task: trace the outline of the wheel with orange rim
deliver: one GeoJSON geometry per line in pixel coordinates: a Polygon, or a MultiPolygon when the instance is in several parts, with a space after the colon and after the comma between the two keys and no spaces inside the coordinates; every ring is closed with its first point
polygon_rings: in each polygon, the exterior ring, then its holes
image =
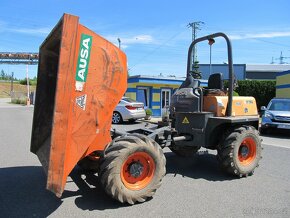
{"type": "Polygon", "coordinates": [[[162,150],[156,142],[146,136],[139,134],[131,134],[125,136],[119,137],[114,140],[105,151],[105,153],[101,160],[99,175],[102,184],[107,194],[108,194],[115,199],[123,203],[133,204],[137,202],[144,202],[148,197],[152,197],[161,184],[161,181],[164,176],[166,171],[165,167],[166,161],[162,150]]]}
{"type": "Polygon", "coordinates": [[[223,170],[231,174],[236,175],[241,177],[245,176],[252,175],[255,169],[258,165],[261,158],[261,150],[262,152],[261,141],[258,131],[254,127],[250,126],[243,126],[230,130],[225,134],[224,139],[221,143],[218,148],[218,159],[223,170]]]}
{"type": "Polygon", "coordinates": [[[121,178],[123,183],[128,189],[133,190],[140,190],[146,187],[152,181],[155,171],[155,163],[151,156],[145,152],[136,152],[128,157],[128,158],[124,163],[122,167],[121,174],[121,178]]]}
{"type": "Polygon", "coordinates": [[[256,156],[256,152],[257,148],[256,149],[256,144],[255,140],[251,137],[246,137],[248,138],[245,138],[239,147],[238,156],[238,158],[241,164],[246,166],[250,164],[254,161],[256,156]]]}

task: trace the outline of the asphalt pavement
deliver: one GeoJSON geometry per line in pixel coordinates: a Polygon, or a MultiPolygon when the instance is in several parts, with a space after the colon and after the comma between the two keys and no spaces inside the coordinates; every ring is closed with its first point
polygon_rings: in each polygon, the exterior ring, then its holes
{"type": "MultiPolygon", "coordinates": [[[[153,198],[144,203],[131,206],[121,204],[113,200],[105,194],[100,185],[97,175],[85,173],[76,167],[68,178],[63,196],[59,199],[45,189],[46,176],[36,156],[29,152],[33,107],[18,106],[9,108],[0,106],[0,217],[140,217],[290,217],[290,137],[275,135],[263,137],[263,158],[260,163],[260,167],[256,169],[255,174],[247,178],[237,179],[224,174],[219,170],[214,151],[199,152],[194,158],[182,158],[178,157],[165,148],[164,152],[167,159],[167,173],[163,180],[162,185],[157,191],[153,198]]],[[[130,124],[125,123],[125,125],[118,125],[117,128],[132,128],[136,125],[142,126],[142,123],[130,124]]]]}

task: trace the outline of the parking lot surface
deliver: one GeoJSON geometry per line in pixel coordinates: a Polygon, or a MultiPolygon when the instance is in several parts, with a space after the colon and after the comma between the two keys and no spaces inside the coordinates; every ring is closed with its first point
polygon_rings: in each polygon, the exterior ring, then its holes
{"type": "MultiPolygon", "coordinates": [[[[108,197],[101,188],[97,175],[85,173],[76,167],[68,178],[63,196],[59,199],[45,189],[46,177],[36,156],[29,152],[33,107],[0,107],[0,143],[1,147],[0,158],[0,217],[140,217],[290,217],[290,137],[278,134],[263,137],[263,158],[260,163],[260,167],[256,170],[254,175],[247,178],[237,179],[224,174],[219,170],[214,151],[207,151],[199,152],[194,158],[182,158],[178,157],[166,149],[164,150],[167,160],[167,173],[163,180],[163,184],[157,191],[153,198],[144,203],[131,206],[121,204],[108,197]]],[[[127,123],[123,125],[113,126],[124,130],[144,125],[138,122],[132,125],[127,123]]]]}

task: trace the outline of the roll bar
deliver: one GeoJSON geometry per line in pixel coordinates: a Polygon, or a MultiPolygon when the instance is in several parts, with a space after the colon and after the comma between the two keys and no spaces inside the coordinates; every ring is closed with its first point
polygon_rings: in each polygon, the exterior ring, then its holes
{"type": "Polygon", "coordinates": [[[233,79],[234,81],[233,68],[232,49],[231,43],[230,40],[227,35],[221,32],[219,32],[213,34],[198,38],[191,43],[188,50],[187,69],[187,77],[189,77],[192,70],[192,67],[191,60],[193,48],[197,43],[208,40],[212,40],[213,38],[222,37],[226,40],[228,53],[228,59],[229,79],[229,83],[228,102],[226,112],[226,116],[232,116],[232,110],[233,90],[233,79]]]}

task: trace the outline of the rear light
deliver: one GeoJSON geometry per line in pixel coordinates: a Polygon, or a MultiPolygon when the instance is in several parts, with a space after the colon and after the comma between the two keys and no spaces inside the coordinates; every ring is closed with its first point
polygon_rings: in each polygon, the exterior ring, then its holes
{"type": "Polygon", "coordinates": [[[124,106],[129,110],[136,110],[138,108],[130,105],[129,105],[124,106]]]}

